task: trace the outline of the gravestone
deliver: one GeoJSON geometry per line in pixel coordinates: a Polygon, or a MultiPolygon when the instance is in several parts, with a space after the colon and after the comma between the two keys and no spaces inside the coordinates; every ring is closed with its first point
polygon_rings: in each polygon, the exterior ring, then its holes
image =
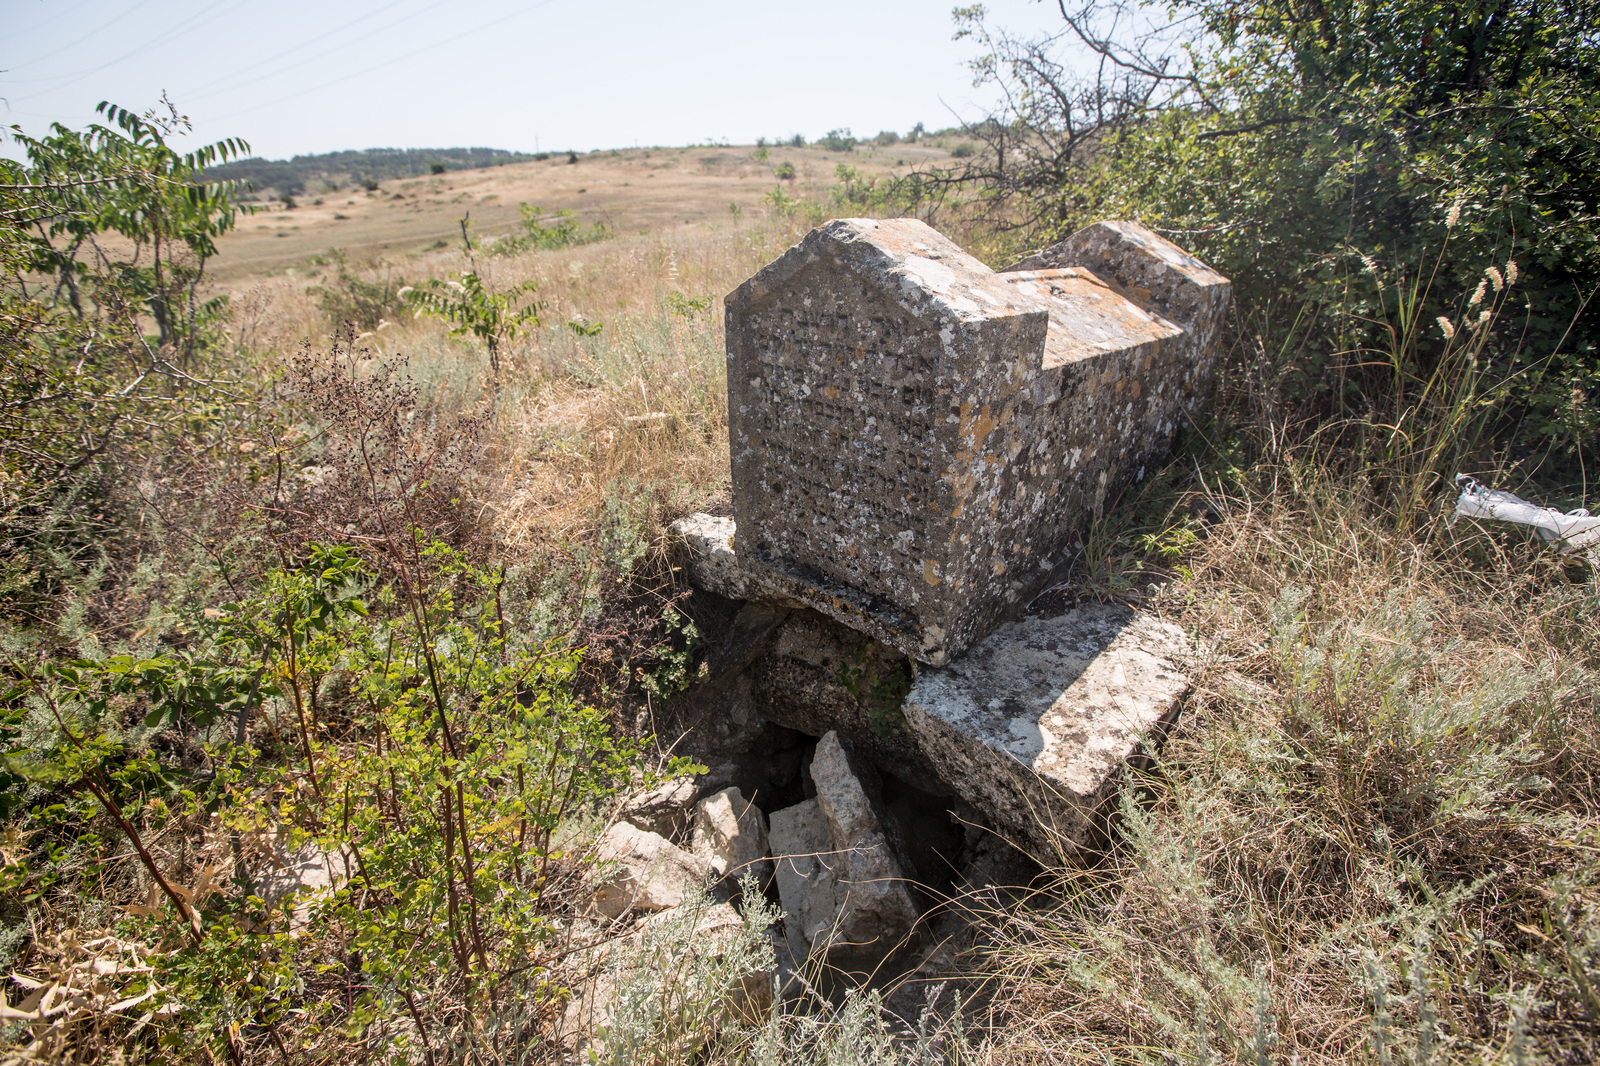
{"type": "Polygon", "coordinates": [[[801,601],[930,665],[941,665],[981,638],[1038,591],[1082,529],[1129,479],[1142,476],[1200,404],[1212,373],[1216,332],[1229,289],[1227,280],[1142,226],[1127,222],[1099,223],[1005,272],[993,271],[918,219],[829,221],[751,278],[726,299],[730,435],[738,561],[748,578],[785,597],[801,601]]]}

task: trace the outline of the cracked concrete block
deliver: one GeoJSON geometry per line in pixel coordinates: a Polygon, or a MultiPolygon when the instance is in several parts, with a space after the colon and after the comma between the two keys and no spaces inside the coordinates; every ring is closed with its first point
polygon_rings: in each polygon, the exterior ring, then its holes
{"type": "Polygon", "coordinates": [[[940,774],[967,801],[1013,835],[1042,861],[1051,862],[1090,843],[1117,792],[1124,766],[1171,723],[1190,684],[1182,666],[1191,648],[1181,628],[1123,606],[1082,606],[1059,617],[1011,622],[942,668],[922,672],[903,705],[907,722],[940,774]]]}

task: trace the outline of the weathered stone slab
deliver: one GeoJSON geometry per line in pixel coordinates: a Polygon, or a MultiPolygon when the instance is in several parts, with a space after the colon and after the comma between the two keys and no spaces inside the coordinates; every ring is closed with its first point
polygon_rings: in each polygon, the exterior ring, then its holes
{"type": "Polygon", "coordinates": [[[904,942],[915,926],[919,915],[874,803],[836,733],[829,733],[820,740],[810,768],[818,796],[798,805],[771,814],[770,842],[777,865],[776,878],[785,915],[785,934],[796,959],[823,957],[833,964],[849,967],[879,960],[904,942]]]}
{"type": "Polygon", "coordinates": [[[918,912],[912,900],[901,867],[889,843],[883,822],[861,779],[861,770],[845,751],[836,732],[829,732],[819,740],[810,769],[818,793],[816,797],[841,861],[835,872],[840,915],[834,930],[834,945],[883,954],[908,937],[917,922],[918,912]]]}
{"type": "Polygon", "coordinates": [[[1191,649],[1180,628],[1121,606],[1083,606],[1055,619],[1029,619],[1007,624],[943,668],[922,671],[904,705],[907,723],[942,776],[967,800],[1047,863],[1088,844],[1117,792],[1123,767],[1171,722],[1190,683],[1181,665],[1191,649]]]}
{"type": "Polygon", "coordinates": [[[668,527],[670,533],[681,539],[684,549],[682,561],[694,586],[736,600],[750,599],[749,575],[736,559],[733,544],[735,523],[733,519],[696,512],[673,523],[668,527]]]}
{"type": "Polygon", "coordinates": [[[1008,273],[995,273],[920,221],[845,219],[820,227],[726,298],[730,435],[738,551],[707,553],[706,578],[751,595],[750,581],[811,606],[935,666],[979,640],[1039,587],[1078,531],[1123,483],[1142,474],[1198,405],[1210,377],[1215,329],[1229,290],[1228,282],[1137,223],[1105,223],[1082,232],[1008,273]],[[722,563],[745,584],[709,573],[722,563]]]}
{"type": "Polygon", "coordinates": [[[609,876],[598,886],[594,899],[595,910],[609,918],[616,918],[631,911],[654,912],[679,906],[706,882],[710,871],[706,861],[676,846],[660,835],[642,830],[626,822],[617,822],[597,840],[596,853],[598,860],[609,867],[609,876]]]}
{"type": "Polygon", "coordinates": [[[620,819],[638,828],[670,840],[685,835],[697,794],[695,782],[692,777],[684,776],[671,779],[648,791],[636,794],[625,801],[620,811],[620,819]]]}
{"type": "Polygon", "coordinates": [[[813,940],[826,941],[838,911],[835,869],[837,862],[827,825],[817,799],[809,799],[798,805],[773,812],[770,817],[769,839],[776,866],[775,876],[784,913],[785,937],[793,957],[800,962],[810,957],[813,940]]]}

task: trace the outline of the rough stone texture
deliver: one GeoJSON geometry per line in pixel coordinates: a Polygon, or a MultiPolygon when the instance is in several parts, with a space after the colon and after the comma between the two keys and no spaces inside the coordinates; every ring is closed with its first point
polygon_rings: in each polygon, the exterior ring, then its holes
{"type": "Polygon", "coordinates": [[[747,602],[742,605],[730,624],[727,632],[707,656],[706,661],[709,675],[713,679],[746,666],[770,647],[772,637],[791,612],[791,608],[763,602],[747,602]]]}
{"type": "Polygon", "coordinates": [[[681,562],[695,586],[735,600],[751,599],[748,574],[736,558],[733,545],[735,526],[734,519],[696,513],[672,523],[668,528],[670,532],[681,539],[684,547],[681,562]]]}
{"type": "Polygon", "coordinates": [[[816,799],[810,799],[796,806],[773,812],[770,818],[769,838],[776,865],[775,876],[784,913],[785,938],[795,961],[810,958],[813,942],[826,943],[838,912],[837,888],[834,870],[838,863],[820,805],[816,799]]]}
{"type": "Polygon", "coordinates": [[[253,892],[269,905],[275,905],[291,894],[296,894],[292,911],[289,916],[288,929],[292,933],[301,931],[309,922],[312,907],[330,896],[332,892],[348,880],[355,867],[354,854],[346,849],[329,853],[308,841],[291,852],[279,844],[272,852],[269,865],[255,874],[252,885],[253,892]]]}
{"type": "Polygon", "coordinates": [[[768,650],[749,668],[756,711],[767,720],[816,738],[833,729],[856,745],[876,763],[897,776],[926,785],[932,791],[940,791],[933,769],[896,707],[882,704],[867,690],[853,692],[846,682],[850,671],[868,669],[881,678],[899,671],[909,675],[909,663],[896,651],[878,644],[828,617],[811,610],[793,611],[778,629],[768,650]]]}
{"type": "Polygon", "coordinates": [[[817,789],[817,800],[839,859],[834,871],[839,912],[832,944],[883,952],[894,947],[909,935],[917,922],[918,914],[873,797],[866,791],[860,764],[851,759],[834,731],[820,739],[809,770],[817,789]]]}
{"type": "Polygon", "coordinates": [[[672,779],[651,790],[638,794],[625,802],[620,813],[621,819],[646,832],[654,833],[670,840],[682,837],[688,828],[689,818],[698,791],[693,778],[685,776],[672,779]]]}
{"type": "MultiPolygon", "coordinates": [[[[847,219],[828,222],[754,276],[726,299],[730,434],[738,552],[726,520],[717,523],[696,579],[750,599],[752,582],[805,603],[932,665],[942,664],[982,637],[1038,588],[1074,535],[1126,480],[1140,475],[1199,404],[1211,374],[1216,328],[1229,283],[1144,227],[1123,222],[1094,225],[1007,273],[995,273],[920,221],[847,219]]],[[[709,539],[712,527],[701,524],[693,535],[709,539]]]]}
{"type": "Polygon", "coordinates": [[[613,866],[606,881],[597,889],[594,899],[595,909],[608,918],[616,918],[630,911],[655,912],[680,905],[692,889],[705,883],[710,872],[707,862],[676,846],[660,835],[641,830],[626,822],[618,822],[609,828],[597,842],[597,856],[602,863],[613,866]]]}
{"type": "Polygon", "coordinates": [[[758,886],[764,886],[773,876],[765,817],[759,808],[745,799],[738,787],[729,787],[704,798],[695,807],[692,851],[706,861],[717,876],[738,879],[747,872],[755,878],[758,886]]]}
{"type": "Polygon", "coordinates": [[[804,799],[804,788],[799,779],[803,752],[799,747],[767,755],[743,754],[709,765],[707,773],[695,779],[701,795],[708,795],[731,786],[739,787],[741,793],[764,810],[772,810],[790,806],[804,799]]]}
{"type": "Polygon", "coordinates": [[[971,804],[1013,835],[1044,862],[1091,842],[1107,801],[1114,798],[1122,766],[1140,754],[1140,743],[1168,726],[1190,684],[1180,665],[1190,648],[1181,628],[1120,606],[1083,606],[1054,619],[1029,619],[1007,624],[944,668],[922,671],[904,705],[907,721],[942,776],[971,804]]]}
{"type": "Polygon", "coordinates": [[[1188,343],[1202,349],[1211,347],[1221,322],[1230,288],[1227,280],[1199,260],[1135,222],[1107,221],[1087,227],[1064,240],[1007,268],[1005,272],[1040,271],[1082,266],[1125,292],[1130,298],[1182,327],[1190,339],[1188,343]]]}
{"type": "Polygon", "coordinates": [[[777,751],[794,744],[796,739],[791,731],[767,719],[754,690],[751,675],[748,671],[730,671],[722,676],[677,695],[658,711],[653,731],[659,735],[675,737],[691,730],[694,735],[694,755],[717,762],[724,756],[777,751]]]}

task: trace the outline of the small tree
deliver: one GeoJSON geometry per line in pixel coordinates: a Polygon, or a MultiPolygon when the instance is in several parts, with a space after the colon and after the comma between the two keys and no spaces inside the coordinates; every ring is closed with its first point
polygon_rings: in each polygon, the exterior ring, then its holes
{"type": "Polygon", "coordinates": [[[536,281],[528,280],[504,292],[491,292],[477,271],[468,215],[460,220],[465,251],[472,269],[466,272],[453,272],[451,281],[431,279],[424,288],[407,287],[400,292],[417,315],[443,319],[451,323],[450,336],[474,335],[487,346],[493,375],[498,380],[500,368],[499,353],[502,344],[514,339],[540,323],[541,300],[523,303],[523,298],[537,289],[536,281]]]}
{"type": "Polygon", "coordinates": [[[232,228],[239,210],[236,182],[206,183],[199,179],[205,169],[247,154],[248,144],[233,137],[181,155],[166,144],[168,137],[189,130],[190,121],[163,97],[162,107],[140,115],[103,101],[95,108],[117,128],[96,124],[81,132],[55,123],[49,136],[35,139],[13,129],[12,136],[28,156],[26,172],[9,188],[32,195],[42,210],[20,214],[33,272],[53,278],[80,320],[86,313],[83,289],[114,304],[125,298],[147,310],[157,326],[160,344],[187,359],[194,354],[205,320],[221,312],[220,304],[201,304],[197,296],[206,261],[217,253],[215,239],[232,228]],[[110,231],[132,243],[131,256],[97,238],[110,231]]]}
{"type": "Polygon", "coordinates": [[[849,128],[839,128],[828,131],[818,143],[824,149],[830,151],[853,151],[858,141],[853,135],[849,128]]]}

